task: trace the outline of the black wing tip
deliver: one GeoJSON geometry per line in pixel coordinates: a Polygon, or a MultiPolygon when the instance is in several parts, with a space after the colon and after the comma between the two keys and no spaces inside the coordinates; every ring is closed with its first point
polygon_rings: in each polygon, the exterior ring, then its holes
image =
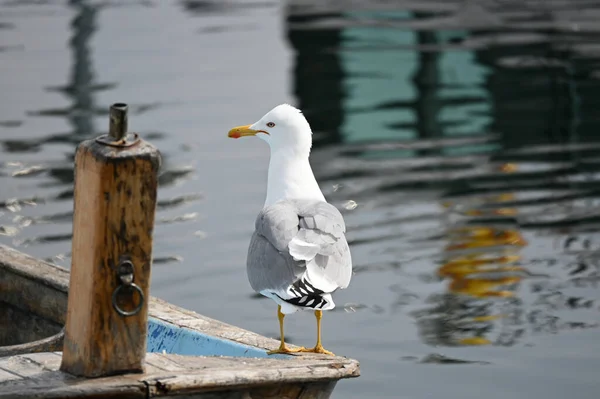
{"type": "Polygon", "coordinates": [[[329,301],[325,298],[320,295],[308,295],[286,299],[282,298],[278,295],[281,300],[292,305],[309,309],[322,309],[328,305],[329,305],[329,301]]]}
{"type": "Polygon", "coordinates": [[[329,304],[329,301],[321,295],[327,294],[326,292],[315,287],[308,281],[303,277],[297,280],[290,286],[288,290],[295,297],[287,299],[279,298],[284,301],[293,305],[300,307],[315,309],[321,309],[329,304]]]}

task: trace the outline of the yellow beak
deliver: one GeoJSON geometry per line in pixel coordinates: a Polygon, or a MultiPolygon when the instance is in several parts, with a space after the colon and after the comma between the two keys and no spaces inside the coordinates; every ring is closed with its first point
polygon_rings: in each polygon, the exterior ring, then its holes
{"type": "Polygon", "coordinates": [[[260,130],[254,130],[249,127],[252,125],[243,125],[245,126],[241,126],[235,127],[229,131],[228,136],[228,137],[233,138],[237,138],[235,139],[245,136],[253,136],[260,132],[264,132],[260,130]]]}

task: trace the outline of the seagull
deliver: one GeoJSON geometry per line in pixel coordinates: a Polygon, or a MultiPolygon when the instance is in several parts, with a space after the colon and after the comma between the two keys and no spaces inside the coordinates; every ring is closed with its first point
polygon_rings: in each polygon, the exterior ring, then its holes
{"type": "Polygon", "coordinates": [[[276,302],[280,331],[280,347],[267,354],[307,352],[334,355],[323,347],[321,340],[321,327],[322,311],[335,308],[332,293],[349,285],[352,274],[352,263],[350,250],[345,235],[346,229],[343,217],[337,208],[327,202],[314,176],[309,161],[309,157],[312,144],[312,131],[308,122],[300,110],[288,104],[282,104],[275,107],[254,124],[235,127],[227,134],[231,138],[255,136],[266,142],[270,148],[270,156],[266,200],[255,221],[255,230],[250,241],[247,258],[247,274],[252,289],[276,302]],[[300,310],[314,310],[317,324],[317,341],[314,348],[290,348],[286,346],[284,336],[284,316],[300,310]]]}

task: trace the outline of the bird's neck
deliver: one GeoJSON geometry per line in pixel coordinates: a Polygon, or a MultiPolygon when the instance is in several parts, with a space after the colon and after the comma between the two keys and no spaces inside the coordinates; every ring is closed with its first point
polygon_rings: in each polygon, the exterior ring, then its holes
{"type": "Polygon", "coordinates": [[[290,153],[283,151],[278,151],[271,154],[268,175],[267,195],[264,207],[266,207],[280,200],[301,199],[325,200],[312,171],[309,161],[308,154],[302,154],[290,153]]]}

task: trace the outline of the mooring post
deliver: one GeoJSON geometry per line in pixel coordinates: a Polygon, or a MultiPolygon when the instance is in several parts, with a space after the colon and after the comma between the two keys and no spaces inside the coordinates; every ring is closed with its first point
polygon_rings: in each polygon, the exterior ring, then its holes
{"type": "Polygon", "coordinates": [[[152,238],[155,215],[158,170],[160,165],[160,155],[157,149],[134,134],[127,132],[127,104],[115,104],[110,107],[109,134],[82,142],[77,149],[75,160],[75,175],[72,259],[64,344],[61,370],[78,376],[97,377],[132,372],[142,372],[146,350],[149,290],[152,255],[152,238]]]}

